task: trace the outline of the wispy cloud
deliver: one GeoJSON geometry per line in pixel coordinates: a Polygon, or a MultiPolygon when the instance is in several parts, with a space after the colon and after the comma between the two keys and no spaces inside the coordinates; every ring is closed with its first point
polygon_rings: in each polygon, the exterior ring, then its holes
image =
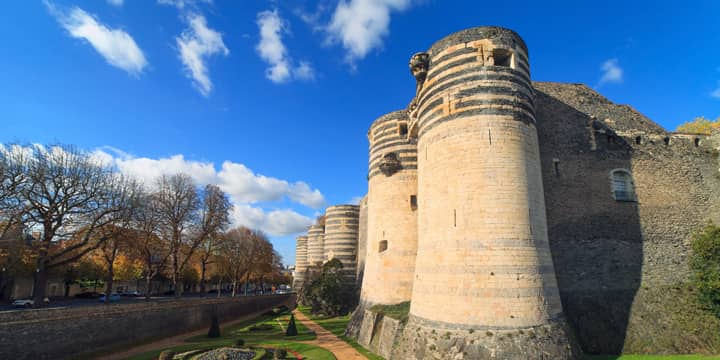
{"type": "Polygon", "coordinates": [[[103,24],[93,15],[77,7],[66,10],[60,8],[45,0],[46,7],[59,23],[72,37],[85,40],[111,65],[121,69],[131,74],[136,75],[141,73],[148,63],[142,51],[131,36],[126,32],[120,29],[114,29],[103,24]]]}
{"type": "Polygon", "coordinates": [[[717,99],[720,99],[720,82],[718,82],[718,86],[715,90],[710,93],[710,96],[717,99]]]}
{"type": "Polygon", "coordinates": [[[346,59],[350,64],[354,64],[356,60],[362,59],[373,49],[381,48],[383,44],[383,38],[389,34],[390,16],[393,11],[403,11],[410,7],[412,0],[340,0],[335,10],[331,21],[327,28],[327,40],[331,43],[340,41],[346,52],[346,59]]]}
{"type": "Polygon", "coordinates": [[[602,73],[601,77],[599,81],[599,85],[603,85],[607,83],[622,83],[623,79],[623,70],[620,66],[617,58],[607,59],[601,66],[602,73]]]}
{"type": "Polygon", "coordinates": [[[266,77],[270,80],[276,83],[281,83],[289,81],[293,78],[301,80],[311,80],[315,78],[315,72],[310,63],[302,60],[296,68],[292,62],[288,55],[288,51],[282,39],[283,35],[288,33],[287,22],[281,18],[277,10],[266,10],[257,14],[257,24],[260,35],[260,40],[256,47],[257,52],[262,59],[268,63],[269,67],[266,71],[266,77]]]}
{"type": "Polygon", "coordinates": [[[321,192],[302,181],[293,182],[255,173],[243,164],[225,160],[218,168],[214,163],[190,160],[180,154],[162,158],[135,157],[112,147],[102,147],[93,153],[96,158],[117,167],[122,173],[142,181],[150,187],[156,178],[164,174],[186,173],[191,176],[198,185],[216,184],[229,195],[234,205],[232,218],[235,225],[243,225],[264,231],[277,236],[302,232],[313,222],[312,218],[301,214],[290,208],[276,207],[286,200],[314,209],[318,209],[324,206],[326,202],[321,192]]]}
{"type": "Polygon", "coordinates": [[[107,0],[108,3],[115,6],[122,6],[124,2],[124,0],[107,0]]]}
{"type": "Polygon", "coordinates": [[[184,9],[184,8],[196,5],[198,3],[212,3],[212,0],[157,0],[158,4],[165,5],[173,6],[179,9],[184,9]]]}
{"type": "Polygon", "coordinates": [[[203,96],[209,96],[213,85],[210,79],[207,64],[208,57],[218,54],[226,56],[230,53],[222,38],[222,34],[212,29],[208,28],[206,20],[204,16],[195,13],[191,13],[186,16],[186,20],[189,26],[176,40],[180,58],[185,67],[188,77],[192,79],[195,86],[203,96]]]}

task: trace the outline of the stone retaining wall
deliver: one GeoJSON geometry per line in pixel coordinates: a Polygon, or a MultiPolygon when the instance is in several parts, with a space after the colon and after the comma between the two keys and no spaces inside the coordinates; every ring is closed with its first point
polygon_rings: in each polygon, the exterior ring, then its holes
{"type": "Polygon", "coordinates": [[[229,321],[239,317],[266,310],[281,305],[294,306],[295,294],[229,298],[164,300],[146,303],[141,301],[135,304],[120,304],[89,306],[72,308],[55,308],[0,312],[0,359],[58,359],[73,358],[82,353],[94,352],[105,349],[111,349],[133,344],[146,340],[167,337],[202,328],[209,327],[212,313],[218,314],[220,322],[229,321]]]}

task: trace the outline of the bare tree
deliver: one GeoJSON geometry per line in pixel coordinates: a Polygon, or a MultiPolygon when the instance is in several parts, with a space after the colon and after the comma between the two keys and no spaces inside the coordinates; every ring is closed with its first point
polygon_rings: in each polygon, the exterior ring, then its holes
{"type": "Polygon", "coordinates": [[[135,235],[130,240],[129,249],[128,253],[132,256],[140,260],[143,265],[143,272],[145,283],[145,295],[147,301],[150,298],[151,292],[151,285],[152,279],[163,271],[170,255],[169,248],[166,243],[162,241],[158,235],[161,227],[161,217],[158,207],[158,203],[155,194],[151,194],[143,193],[139,201],[138,206],[134,214],[131,226],[135,229],[135,235]]]}
{"type": "Polygon", "coordinates": [[[19,196],[19,192],[23,185],[27,180],[23,166],[26,162],[26,156],[27,152],[26,148],[16,145],[0,145],[0,239],[5,239],[9,232],[15,230],[22,225],[21,222],[24,209],[24,205],[19,196]]]}
{"type": "Polygon", "coordinates": [[[37,305],[43,304],[48,270],[60,266],[76,261],[86,254],[102,245],[108,238],[97,230],[119,221],[134,200],[138,188],[135,183],[124,178],[117,173],[108,165],[95,158],[90,154],[70,146],[52,146],[32,145],[24,148],[24,154],[14,166],[24,173],[25,179],[17,185],[17,197],[18,207],[22,209],[22,223],[29,228],[41,230],[41,235],[34,245],[37,261],[33,297],[37,305]]]}
{"type": "Polygon", "coordinates": [[[205,284],[207,267],[212,261],[217,252],[218,246],[222,238],[218,235],[229,225],[229,213],[232,206],[228,197],[218,186],[210,184],[206,186],[203,192],[203,205],[200,212],[201,221],[196,240],[200,242],[199,251],[199,256],[201,269],[200,284],[201,293],[205,294],[205,284]]]}
{"type": "Polygon", "coordinates": [[[232,297],[236,296],[238,284],[239,281],[251,266],[253,253],[253,230],[242,226],[230,230],[223,235],[223,240],[219,249],[222,259],[222,267],[224,274],[232,283],[232,297]]]}
{"type": "Polygon", "coordinates": [[[167,243],[170,254],[171,278],[175,295],[180,297],[181,289],[178,285],[182,271],[193,251],[199,244],[194,241],[191,233],[199,218],[200,198],[193,181],[187,174],[176,174],[171,176],[163,175],[157,181],[157,191],[155,192],[160,220],[160,236],[167,243]]]}

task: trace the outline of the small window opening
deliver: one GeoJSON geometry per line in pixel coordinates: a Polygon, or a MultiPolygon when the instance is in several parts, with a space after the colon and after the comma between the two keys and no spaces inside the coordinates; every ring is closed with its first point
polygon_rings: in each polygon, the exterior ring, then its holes
{"type": "Polygon", "coordinates": [[[454,209],[453,212],[453,219],[454,227],[458,226],[457,225],[457,218],[456,209],[454,209]]]}
{"type": "Polygon", "coordinates": [[[637,136],[635,139],[635,143],[638,145],[641,145],[642,141],[642,140],[641,136],[637,136]]]}
{"type": "Polygon", "coordinates": [[[511,67],[512,65],[512,52],[508,50],[504,49],[493,49],[494,66],[511,67]]]}
{"type": "Polygon", "coordinates": [[[408,132],[408,125],[405,123],[400,123],[398,127],[398,132],[400,136],[406,136],[408,132]]]}
{"type": "Polygon", "coordinates": [[[700,140],[699,138],[695,138],[694,141],[695,148],[696,146],[697,148],[700,144],[700,140]]]}
{"type": "Polygon", "coordinates": [[[413,211],[417,210],[418,205],[417,202],[417,196],[415,195],[411,195],[410,198],[410,206],[413,211]]]}
{"type": "Polygon", "coordinates": [[[379,242],[379,245],[378,252],[381,253],[387,250],[388,248],[388,242],[387,240],[383,240],[379,242]]]}
{"type": "Polygon", "coordinates": [[[669,145],[670,141],[670,138],[669,137],[665,137],[663,140],[665,145],[669,145]]]}
{"type": "Polygon", "coordinates": [[[553,159],[553,166],[555,174],[555,176],[559,176],[560,175],[559,170],[559,159],[555,159],[557,158],[553,159]]]}
{"type": "Polygon", "coordinates": [[[612,174],[612,183],[613,193],[616,201],[635,201],[635,196],[634,187],[631,174],[625,170],[615,170],[612,174]]]}

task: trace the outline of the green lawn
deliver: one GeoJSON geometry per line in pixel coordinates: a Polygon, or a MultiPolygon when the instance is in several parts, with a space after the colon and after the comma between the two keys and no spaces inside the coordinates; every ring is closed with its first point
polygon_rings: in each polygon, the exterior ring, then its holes
{"type": "MultiPolygon", "coordinates": [[[[316,336],[297,320],[296,325],[298,332],[297,336],[289,337],[285,336],[285,329],[290,317],[289,313],[285,312],[280,314],[266,315],[221,329],[221,338],[210,339],[203,335],[196,336],[186,339],[187,344],[180,345],[172,348],[152,351],[128,358],[127,360],[153,360],[164,350],[172,350],[179,353],[197,349],[207,350],[219,347],[234,345],[238,338],[245,341],[245,346],[249,348],[282,348],[296,351],[302,355],[305,360],[337,360],[332,353],[317,346],[294,342],[299,341],[315,340],[316,336]]],[[[289,352],[288,359],[296,359],[289,352]]],[[[256,359],[265,359],[260,356],[256,359]]]]}
{"type": "Polygon", "coordinates": [[[298,306],[298,310],[316,323],[340,338],[354,348],[369,360],[385,360],[382,357],[371,352],[360,345],[355,340],[344,335],[345,330],[350,320],[350,315],[328,318],[311,314],[310,307],[302,306],[298,306]]]}

